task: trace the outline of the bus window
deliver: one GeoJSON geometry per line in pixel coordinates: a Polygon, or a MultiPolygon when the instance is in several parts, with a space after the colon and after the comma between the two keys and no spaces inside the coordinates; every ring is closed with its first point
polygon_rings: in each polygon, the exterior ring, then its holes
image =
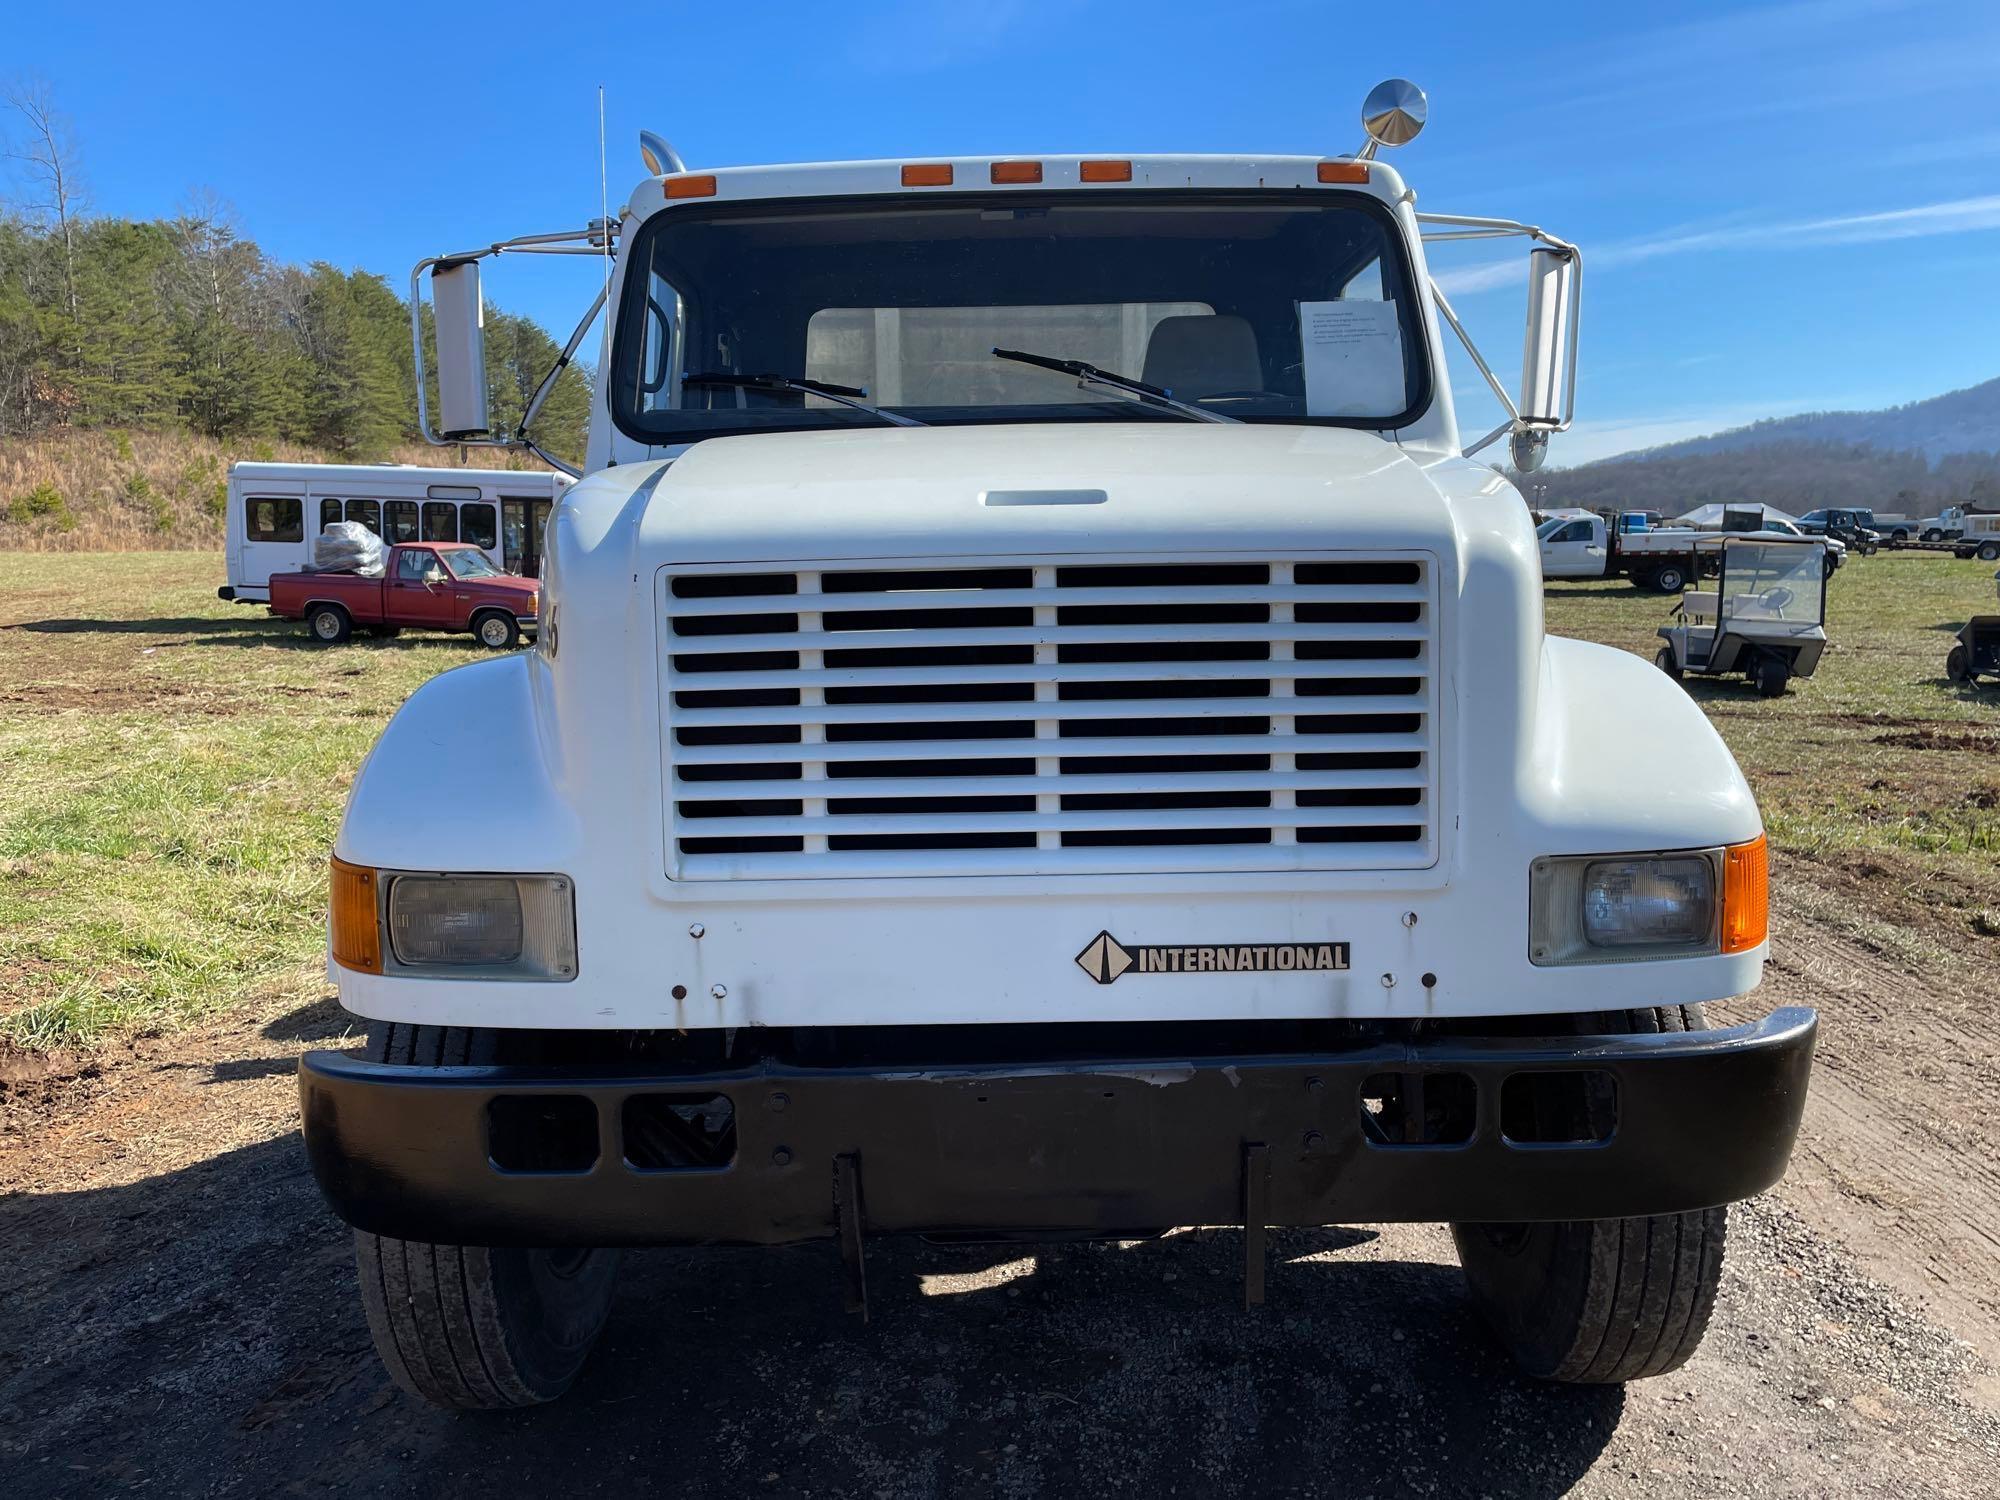
{"type": "Polygon", "coordinates": [[[381,532],[380,517],[380,502],[370,499],[354,499],[348,501],[346,507],[346,520],[353,522],[357,522],[379,536],[381,532]]]}
{"type": "Polygon", "coordinates": [[[461,539],[486,549],[493,549],[498,543],[495,507],[489,503],[468,503],[461,506],[460,517],[461,539]]]}
{"type": "Polygon", "coordinates": [[[246,538],[253,542],[297,542],[303,540],[302,503],[298,498],[251,498],[246,505],[246,538]]]}
{"type": "Polygon", "coordinates": [[[387,530],[383,534],[385,540],[391,543],[405,543],[417,540],[419,533],[419,521],[418,506],[415,501],[392,500],[384,503],[387,530]]]}
{"type": "Polygon", "coordinates": [[[320,501],[320,530],[324,531],[328,526],[342,520],[342,502],[336,498],[325,498],[320,501]]]}
{"type": "Polygon", "coordinates": [[[422,507],[423,540],[430,542],[455,542],[459,540],[457,522],[458,508],[454,503],[426,501],[422,507]]]}

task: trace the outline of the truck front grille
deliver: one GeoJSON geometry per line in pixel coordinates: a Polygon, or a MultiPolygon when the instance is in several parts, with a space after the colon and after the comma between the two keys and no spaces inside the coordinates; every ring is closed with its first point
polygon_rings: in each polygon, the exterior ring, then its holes
{"type": "Polygon", "coordinates": [[[848,564],[836,570],[663,572],[661,597],[671,876],[683,879],[1423,868],[1436,860],[1436,587],[1427,557],[1332,554],[1268,560],[848,564]]]}

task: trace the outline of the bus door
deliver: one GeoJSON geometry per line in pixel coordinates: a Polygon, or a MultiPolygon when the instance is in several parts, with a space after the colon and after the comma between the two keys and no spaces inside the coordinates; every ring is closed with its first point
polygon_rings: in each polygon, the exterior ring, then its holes
{"type": "Polygon", "coordinates": [[[257,599],[268,597],[268,582],[272,573],[296,571],[307,563],[307,500],[303,484],[259,484],[245,489],[240,512],[240,560],[232,581],[240,596],[257,599]]]}
{"type": "Polygon", "coordinates": [[[505,554],[502,566],[525,577],[539,579],[547,525],[555,501],[545,498],[508,498],[503,500],[503,535],[505,554]]]}

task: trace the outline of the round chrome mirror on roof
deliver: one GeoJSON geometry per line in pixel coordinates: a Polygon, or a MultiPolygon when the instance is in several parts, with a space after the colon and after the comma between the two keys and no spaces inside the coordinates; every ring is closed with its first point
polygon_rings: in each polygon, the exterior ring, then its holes
{"type": "Polygon", "coordinates": [[[1378,146],[1395,147],[1407,144],[1421,132],[1427,120],[1427,99],[1422,89],[1406,79],[1396,78],[1379,83],[1367,95],[1362,110],[1362,121],[1369,138],[1378,146]]]}

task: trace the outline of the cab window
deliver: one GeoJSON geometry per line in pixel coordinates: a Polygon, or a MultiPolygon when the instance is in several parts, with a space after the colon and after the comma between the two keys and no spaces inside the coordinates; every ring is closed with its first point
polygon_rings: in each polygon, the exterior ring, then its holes
{"type": "Polygon", "coordinates": [[[398,554],[397,579],[401,582],[422,583],[437,565],[435,554],[422,550],[408,550],[398,554]]]}
{"type": "Polygon", "coordinates": [[[1553,543],[1578,542],[1587,542],[1591,535],[1591,525],[1586,521],[1572,521],[1553,534],[1548,540],[1553,543]]]}
{"type": "Polygon", "coordinates": [[[301,499],[286,497],[255,497],[246,502],[246,538],[253,542],[298,542],[303,540],[303,505],[301,499]]]}

